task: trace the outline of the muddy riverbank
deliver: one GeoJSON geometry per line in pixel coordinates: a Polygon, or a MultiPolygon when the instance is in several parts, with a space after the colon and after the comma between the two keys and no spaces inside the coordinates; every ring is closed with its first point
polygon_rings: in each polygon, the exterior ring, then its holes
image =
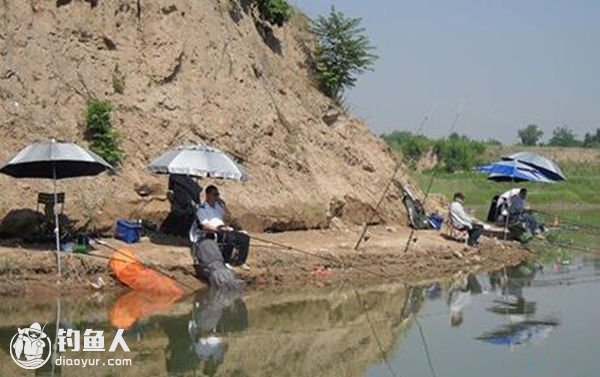
{"type": "MultiPolygon", "coordinates": [[[[236,271],[248,283],[249,289],[264,287],[326,286],[336,283],[404,282],[413,283],[430,279],[447,277],[459,271],[475,272],[495,269],[505,265],[513,265],[529,258],[533,255],[517,243],[484,237],[479,248],[467,248],[464,243],[447,239],[442,233],[434,231],[415,231],[412,242],[405,253],[406,242],[411,230],[403,227],[370,227],[366,240],[357,251],[353,249],[361,230],[360,226],[341,230],[319,230],[270,234],[256,234],[252,244],[249,260],[251,271],[236,271]],[[277,244],[291,246],[286,248],[263,242],[271,241],[277,244]]],[[[57,278],[55,254],[46,247],[5,242],[0,248],[0,294],[5,295],[39,295],[79,293],[98,290],[97,284],[103,282],[102,291],[115,291],[127,289],[111,276],[108,259],[114,251],[99,245],[88,255],[62,253],[62,279],[57,278]]],[[[148,239],[133,245],[127,245],[115,240],[106,240],[113,246],[120,248],[132,248],[143,261],[158,268],[170,275],[189,291],[202,289],[207,285],[195,277],[189,250],[185,241],[163,237],[148,239]]]]}

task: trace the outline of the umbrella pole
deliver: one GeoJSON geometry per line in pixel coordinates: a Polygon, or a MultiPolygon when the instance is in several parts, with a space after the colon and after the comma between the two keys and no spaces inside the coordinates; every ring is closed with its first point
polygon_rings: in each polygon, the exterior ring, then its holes
{"type": "Polygon", "coordinates": [[[57,200],[56,177],[56,167],[53,163],[53,183],[54,203],[53,208],[55,223],[55,228],[54,228],[56,244],[56,254],[57,260],[58,276],[61,277],[61,269],[60,246],[59,225],[59,221],[57,209],[57,200]]]}

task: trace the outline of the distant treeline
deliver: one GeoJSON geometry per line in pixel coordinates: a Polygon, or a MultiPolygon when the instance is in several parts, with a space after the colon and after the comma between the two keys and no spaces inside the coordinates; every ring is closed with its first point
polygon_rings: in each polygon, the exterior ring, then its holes
{"type": "Polygon", "coordinates": [[[559,147],[572,147],[595,148],[600,148],[600,128],[596,129],[595,133],[586,133],[583,140],[577,138],[573,130],[566,126],[556,127],[553,131],[551,138],[544,144],[541,140],[544,133],[536,124],[531,124],[518,131],[518,137],[523,145],[532,146],[543,145],[559,147]]]}
{"type": "MultiPolygon", "coordinates": [[[[484,153],[487,146],[502,146],[501,142],[494,139],[483,141],[472,139],[466,136],[453,133],[448,138],[432,139],[422,135],[416,135],[408,131],[395,131],[389,134],[380,135],[392,149],[401,153],[404,163],[414,168],[421,159],[428,153],[433,153],[438,163],[436,167],[451,172],[471,169],[475,166],[483,162],[484,153]]],[[[577,138],[574,132],[566,126],[558,127],[554,130],[551,138],[545,143],[540,141],[544,132],[536,125],[529,125],[517,131],[522,145],[531,146],[600,148],[600,128],[593,133],[586,133],[583,140],[577,138]]]]}
{"type": "Polygon", "coordinates": [[[440,168],[449,172],[454,172],[464,170],[470,170],[475,166],[483,162],[482,157],[486,149],[486,145],[496,145],[500,144],[498,141],[492,140],[488,142],[484,142],[471,139],[466,136],[453,133],[447,138],[437,139],[438,140],[430,139],[422,135],[416,135],[408,131],[395,131],[389,134],[380,135],[393,150],[400,151],[403,157],[403,161],[411,167],[415,167],[419,160],[431,151],[436,156],[438,163],[436,168],[440,168]]]}

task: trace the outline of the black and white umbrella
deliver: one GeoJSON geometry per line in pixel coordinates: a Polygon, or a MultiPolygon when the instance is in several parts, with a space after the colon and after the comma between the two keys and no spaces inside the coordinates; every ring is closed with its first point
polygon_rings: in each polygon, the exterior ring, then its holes
{"type": "MultiPolygon", "coordinates": [[[[54,203],[57,202],[56,182],[58,179],[96,175],[106,170],[113,170],[112,166],[107,163],[103,158],[73,143],[64,143],[52,141],[32,144],[24,148],[1,167],[0,172],[18,178],[44,178],[53,180],[54,203]]],[[[54,212],[56,245],[58,266],[58,273],[60,276],[60,244],[58,214],[55,207],[54,212]]]]}
{"type": "Polygon", "coordinates": [[[202,145],[191,145],[189,146],[182,146],[169,150],[151,162],[147,167],[150,172],[162,174],[175,174],[193,176],[203,178],[214,178],[247,181],[249,177],[243,168],[231,157],[219,149],[202,145]]]}
{"type": "Polygon", "coordinates": [[[531,152],[519,152],[507,156],[503,156],[501,160],[512,160],[517,161],[535,168],[551,180],[556,181],[566,180],[565,176],[558,165],[553,161],[539,154],[531,152]]]}

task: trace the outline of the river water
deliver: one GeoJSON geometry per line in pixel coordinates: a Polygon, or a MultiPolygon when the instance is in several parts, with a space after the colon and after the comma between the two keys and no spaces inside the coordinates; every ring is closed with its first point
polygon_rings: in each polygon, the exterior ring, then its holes
{"type": "Polygon", "coordinates": [[[31,302],[25,298],[13,299],[4,298],[0,310],[0,376],[11,376],[346,376],[598,376],[600,333],[600,259],[578,255],[562,263],[512,268],[481,275],[458,274],[452,279],[413,288],[394,283],[356,288],[344,286],[302,291],[231,293],[197,293],[175,304],[168,299],[129,293],[116,298],[98,293],[87,297],[50,299],[31,302]],[[19,329],[34,328],[33,322],[39,322],[53,351],[57,346],[56,329],[80,331],[80,338],[63,336],[65,352],[42,352],[50,360],[33,372],[18,367],[11,358],[11,342],[19,329]],[[104,351],[83,351],[92,339],[84,336],[86,330],[103,331],[104,351]],[[123,337],[129,352],[119,344],[110,352],[113,341],[120,336],[117,328],[124,328],[123,337]],[[88,359],[96,360],[93,367],[88,359]]]}

